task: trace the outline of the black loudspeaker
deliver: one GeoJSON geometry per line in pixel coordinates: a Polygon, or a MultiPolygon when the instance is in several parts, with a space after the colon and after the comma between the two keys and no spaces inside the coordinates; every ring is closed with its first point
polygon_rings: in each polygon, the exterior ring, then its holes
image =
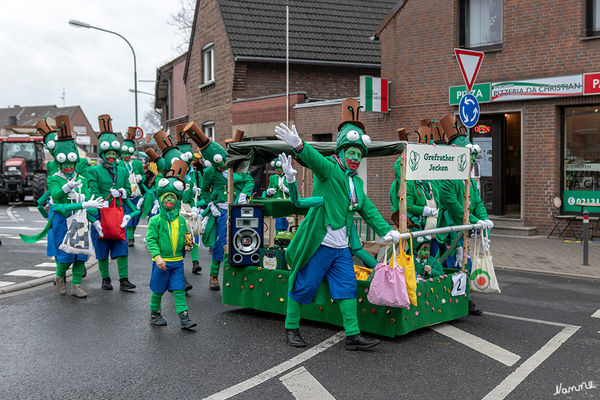
{"type": "Polygon", "coordinates": [[[259,265],[260,259],[259,251],[263,244],[263,204],[236,204],[229,206],[229,223],[230,229],[228,241],[229,255],[229,261],[230,265],[238,266],[259,265]]]}

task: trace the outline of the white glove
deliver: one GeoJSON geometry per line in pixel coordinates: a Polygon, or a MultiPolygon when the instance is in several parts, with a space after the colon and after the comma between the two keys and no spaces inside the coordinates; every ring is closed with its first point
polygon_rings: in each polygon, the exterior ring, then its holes
{"type": "Polygon", "coordinates": [[[71,191],[76,188],[80,188],[82,185],[83,184],[79,181],[74,180],[70,180],[62,186],[62,189],[64,193],[67,193],[71,191]]]}
{"type": "Polygon", "coordinates": [[[127,191],[123,188],[119,188],[121,189],[118,189],[121,198],[126,199],[128,196],[127,191]]]}
{"type": "Polygon", "coordinates": [[[291,184],[295,182],[296,180],[296,176],[297,172],[292,166],[292,157],[288,156],[284,153],[282,153],[278,157],[282,164],[282,168],[284,172],[286,177],[286,181],[291,184]]]}
{"type": "Polygon", "coordinates": [[[489,238],[485,237],[483,238],[482,239],[482,247],[485,252],[489,252],[490,248],[490,242],[489,238]]]}
{"type": "Polygon", "coordinates": [[[117,189],[111,188],[110,191],[111,196],[116,199],[120,197],[120,193],[117,189]]]}
{"type": "Polygon", "coordinates": [[[158,200],[155,200],[152,207],[151,212],[152,214],[156,214],[159,212],[160,206],[160,202],[159,204],[158,200]]]}
{"type": "Polygon", "coordinates": [[[395,243],[399,243],[401,238],[399,231],[395,230],[390,230],[383,238],[384,241],[387,242],[393,241],[395,243]]]}
{"type": "Polygon", "coordinates": [[[284,185],[283,184],[280,188],[280,190],[284,193],[289,193],[289,189],[284,185]]]}
{"type": "Polygon", "coordinates": [[[194,187],[193,190],[195,196],[200,196],[201,192],[201,188],[199,187],[194,187]]]}
{"type": "Polygon", "coordinates": [[[79,197],[78,193],[74,191],[71,191],[67,193],[67,199],[72,200],[76,202],[78,201],[79,197]]]}
{"type": "Polygon", "coordinates": [[[246,204],[247,202],[247,195],[244,193],[240,193],[238,199],[238,204],[246,204]]]}
{"type": "Polygon", "coordinates": [[[268,188],[267,187],[266,194],[270,196],[274,195],[277,191],[277,189],[273,188],[268,188]]]}
{"type": "Polygon", "coordinates": [[[104,202],[103,198],[99,197],[95,198],[93,194],[90,199],[90,200],[82,202],[82,207],[83,209],[92,208],[96,208],[101,209],[99,208],[104,208],[104,202]]]}
{"type": "Polygon", "coordinates": [[[197,207],[191,207],[190,211],[192,215],[193,216],[197,218],[201,218],[200,211],[197,207]]]}
{"type": "Polygon", "coordinates": [[[295,148],[299,147],[302,143],[302,140],[300,139],[295,127],[293,124],[291,131],[285,124],[281,123],[280,126],[276,126],[275,129],[276,137],[292,147],[295,148]]]}
{"type": "Polygon", "coordinates": [[[215,204],[211,202],[210,204],[209,202],[209,206],[211,213],[214,217],[218,217],[221,215],[220,211],[217,206],[213,205],[215,204]]]}
{"type": "Polygon", "coordinates": [[[208,218],[205,218],[201,220],[200,227],[200,232],[203,233],[204,233],[206,226],[208,222],[208,218]]]}
{"type": "Polygon", "coordinates": [[[143,179],[141,175],[140,174],[136,174],[136,180],[138,183],[142,181],[143,179]]]}
{"type": "Polygon", "coordinates": [[[455,263],[455,267],[460,268],[462,268],[463,250],[462,246],[456,248],[456,254],[455,252],[456,258],[455,263]]]}
{"type": "Polygon", "coordinates": [[[132,218],[128,215],[124,215],[122,222],[120,226],[121,228],[125,228],[131,219],[132,218]]]}
{"type": "Polygon", "coordinates": [[[98,220],[96,220],[93,224],[93,225],[96,229],[98,233],[99,237],[104,237],[101,225],[101,222],[98,220]]]}
{"type": "Polygon", "coordinates": [[[426,216],[437,216],[438,214],[438,209],[436,208],[431,208],[425,205],[423,211],[422,216],[428,217],[426,216]]]}
{"type": "Polygon", "coordinates": [[[141,209],[145,200],[144,197],[143,197],[139,199],[136,205],[136,208],[141,209]]]}
{"type": "Polygon", "coordinates": [[[492,229],[494,226],[493,222],[491,221],[493,220],[487,219],[486,220],[482,220],[484,221],[482,222],[486,224],[486,228],[488,229],[492,229]]]}
{"type": "Polygon", "coordinates": [[[487,229],[487,223],[483,220],[479,220],[474,224],[480,226],[482,230],[485,229],[487,229]]]}

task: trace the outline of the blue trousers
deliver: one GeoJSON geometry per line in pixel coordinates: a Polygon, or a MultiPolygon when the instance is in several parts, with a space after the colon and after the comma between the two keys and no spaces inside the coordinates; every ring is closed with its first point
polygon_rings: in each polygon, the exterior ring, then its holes
{"type": "Polygon", "coordinates": [[[89,259],[87,255],[79,254],[71,254],[59,249],[60,245],[64,239],[68,229],[67,222],[67,217],[64,216],[58,213],[54,213],[52,223],[52,227],[53,235],[47,237],[47,250],[52,247],[52,251],[56,258],[56,261],[60,263],[73,263],[77,261],[81,261],[85,262],[89,259]]]}
{"type": "Polygon", "coordinates": [[[222,262],[224,258],[224,247],[227,241],[227,219],[228,213],[226,209],[225,210],[221,209],[221,213],[220,216],[216,217],[216,239],[214,244],[212,248],[212,260],[222,262]]]}
{"type": "Polygon", "coordinates": [[[120,240],[104,239],[100,238],[97,231],[93,225],[91,229],[91,234],[92,242],[94,246],[95,253],[98,260],[104,260],[109,258],[109,256],[114,259],[120,256],[128,256],[128,244],[127,240],[120,240]]]}
{"type": "Polygon", "coordinates": [[[162,270],[157,266],[156,262],[153,262],[150,283],[150,288],[152,292],[161,294],[168,290],[170,291],[179,290],[185,290],[184,264],[182,259],[179,261],[166,261],[166,270],[162,270]]]}
{"type": "Polygon", "coordinates": [[[286,218],[284,217],[279,217],[281,218],[276,218],[275,224],[275,228],[276,230],[280,230],[287,231],[289,224],[286,218]]]}
{"type": "Polygon", "coordinates": [[[336,249],[321,245],[305,266],[298,271],[294,284],[293,292],[288,293],[290,297],[297,302],[303,304],[310,304],[313,299],[322,280],[326,279],[330,290],[331,298],[335,300],[348,299],[353,299],[357,297],[357,287],[352,255],[349,247],[341,249],[336,249]]]}

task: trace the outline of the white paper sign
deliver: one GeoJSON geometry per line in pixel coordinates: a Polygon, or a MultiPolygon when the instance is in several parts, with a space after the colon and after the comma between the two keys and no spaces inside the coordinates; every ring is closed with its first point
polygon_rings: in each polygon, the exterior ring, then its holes
{"type": "Polygon", "coordinates": [[[464,180],[469,178],[470,168],[470,151],[467,147],[437,146],[421,144],[408,143],[406,149],[406,180],[436,180],[457,179],[464,180]]]}
{"type": "Polygon", "coordinates": [[[451,294],[453,296],[460,296],[465,294],[466,284],[467,284],[466,275],[464,272],[463,272],[452,274],[453,286],[451,294]]]}

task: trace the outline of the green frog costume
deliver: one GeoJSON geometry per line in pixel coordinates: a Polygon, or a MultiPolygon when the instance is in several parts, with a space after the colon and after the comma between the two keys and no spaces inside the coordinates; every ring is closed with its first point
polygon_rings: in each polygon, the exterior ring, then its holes
{"type": "MultiPolygon", "coordinates": [[[[224,256],[224,249],[227,239],[227,202],[228,170],[226,170],[226,152],[224,148],[206,136],[196,123],[192,121],[185,126],[184,132],[198,147],[204,159],[209,161],[212,165],[204,169],[203,180],[201,190],[201,200],[197,207],[207,207],[203,214],[208,218],[202,240],[205,247],[212,247],[212,260],[210,269],[209,286],[210,290],[220,290],[218,276],[224,256]]],[[[250,174],[246,173],[234,173],[233,182],[233,198],[235,203],[245,204],[252,194],[254,182],[250,174]]]]}
{"type": "Polygon", "coordinates": [[[324,203],[310,209],[300,225],[286,252],[286,258],[291,270],[285,327],[288,344],[297,347],[307,346],[299,332],[301,304],[316,303],[329,300],[326,291],[318,290],[323,280],[327,282],[331,299],[339,304],[346,336],[346,350],[363,350],[377,345],[380,341],[366,338],[360,335],[357,316],[356,283],[349,241],[353,216],[357,211],[377,234],[388,240],[400,241],[400,233],[393,231],[364,192],[362,181],[356,174],[362,158],[367,153],[370,137],[364,133],[365,127],[358,119],[358,101],[349,98],[342,103],[342,119],[336,141],[336,156],[325,157],[299,138],[294,126],[290,129],[283,124],[275,128],[276,136],[292,147],[296,155],[313,173],[313,196],[322,196],[324,203]]]}
{"type": "MultiPolygon", "coordinates": [[[[290,192],[289,185],[283,173],[281,160],[276,159],[271,162],[271,166],[275,169],[275,174],[271,175],[269,178],[268,186],[263,195],[265,197],[280,199],[290,198],[290,192]]],[[[286,217],[281,217],[276,219],[275,224],[275,228],[277,232],[288,230],[289,224],[286,217]]]]}
{"type": "Polygon", "coordinates": [[[185,293],[185,280],[183,262],[183,253],[184,247],[191,247],[191,243],[187,243],[186,236],[189,232],[185,219],[179,213],[181,202],[185,188],[185,179],[187,172],[187,162],[180,160],[174,160],[170,170],[159,180],[157,194],[161,203],[159,214],[152,217],[149,222],[146,237],[146,243],[153,262],[150,283],[151,294],[150,303],[151,314],[150,319],[151,325],[162,326],[168,324],[161,314],[161,303],[163,294],[168,290],[173,293],[176,311],[180,320],[181,329],[190,329],[198,325],[190,320],[185,293]]]}
{"type": "MultiPolygon", "coordinates": [[[[131,219],[137,216],[140,212],[129,199],[131,192],[131,187],[129,183],[129,174],[126,168],[117,165],[117,159],[119,155],[121,145],[116,134],[112,130],[112,120],[108,114],[98,116],[100,131],[98,139],[98,146],[101,163],[92,167],[88,171],[90,192],[110,202],[114,201],[116,206],[122,208],[124,204],[133,212],[124,215],[120,225],[123,229],[131,219]]],[[[109,270],[109,257],[117,260],[120,283],[120,290],[128,291],[134,289],[135,285],[128,280],[128,244],[126,239],[103,239],[103,225],[111,222],[102,220],[101,214],[96,214],[91,233],[102,281],[102,290],[113,290],[109,270]]]]}

